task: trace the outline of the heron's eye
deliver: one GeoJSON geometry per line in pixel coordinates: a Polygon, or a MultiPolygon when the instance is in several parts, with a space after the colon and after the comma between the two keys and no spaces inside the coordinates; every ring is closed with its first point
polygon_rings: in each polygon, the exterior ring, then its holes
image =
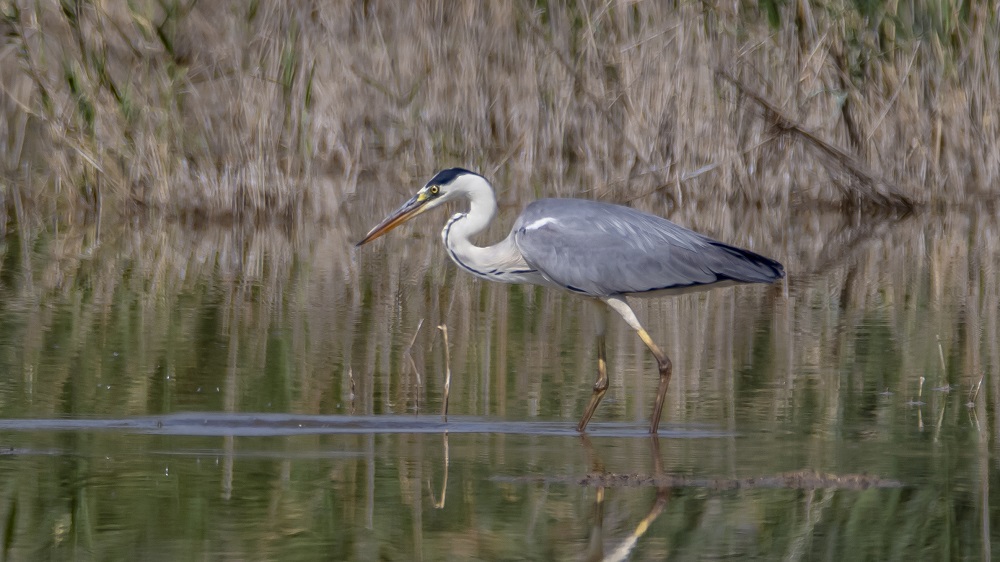
{"type": "Polygon", "coordinates": [[[429,191],[431,195],[438,195],[439,191],[439,187],[435,185],[429,188],[429,191]]]}

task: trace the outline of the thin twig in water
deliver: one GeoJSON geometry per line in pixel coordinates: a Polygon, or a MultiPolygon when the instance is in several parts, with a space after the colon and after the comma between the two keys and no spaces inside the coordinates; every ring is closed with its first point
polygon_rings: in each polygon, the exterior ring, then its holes
{"type": "Polygon", "coordinates": [[[936,337],[939,354],[939,358],[942,371],[946,371],[946,365],[941,342],[941,338],[939,334],[937,334],[936,337]]]}
{"type": "Polygon", "coordinates": [[[451,376],[450,365],[450,355],[448,343],[448,335],[446,325],[438,325],[438,329],[442,331],[443,337],[445,356],[445,380],[443,396],[442,415],[443,421],[447,421],[449,398],[451,376]]]}
{"type": "Polygon", "coordinates": [[[420,373],[412,356],[411,351],[423,322],[423,318],[419,322],[409,345],[404,352],[404,356],[416,378],[417,388],[414,394],[414,407],[415,413],[419,413],[420,409],[420,397],[422,385],[422,379],[420,373]]]}
{"type": "Polygon", "coordinates": [[[348,376],[349,374],[350,392],[349,396],[350,400],[350,414],[353,415],[355,411],[355,403],[356,389],[355,380],[353,376],[353,370],[350,366],[349,369],[348,376]]]}
{"type": "Polygon", "coordinates": [[[974,407],[983,382],[985,377],[983,376],[978,382],[971,390],[971,394],[969,402],[967,404],[968,407],[974,407]]]}
{"type": "Polygon", "coordinates": [[[404,355],[407,359],[416,377],[418,388],[422,386],[422,381],[421,376],[412,357],[411,351],[417,337],[422,326],[423,320],[422,318],[419,322],[408,346],[404,352],[404,355]]]}

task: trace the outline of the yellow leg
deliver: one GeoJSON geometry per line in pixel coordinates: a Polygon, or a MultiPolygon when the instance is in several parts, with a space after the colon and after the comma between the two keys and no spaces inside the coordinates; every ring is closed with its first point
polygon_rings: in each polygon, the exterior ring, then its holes
{"type": "Polygon", "coordinates": [[[642,340],[647,346],[657,361],[659,373],[659,383],[650,425],[649,432],[653,434],[657,433],[659,423],[668,387],[672,373],[672,364],[669,358],[652,340],[648,333],[642,327],[637,332],[642,340]]]}
{"type": "Polygon", "coordinates": [[[606,328],[606,308],[598,304],[600,310],[597,311],[597,333],[596,338],[597,350],[598,372],[597,379],[593,387],[593,392],[589,403],[577,427],[578,431],[583,432],[591,419],[608,388],[609,384],[607,375],[605,334],[606,328]]]}
{"type": "Polygon", "coordinates": [[[631,308],[622,297],[610,297],[603,300],[610,307],[620,314],[625,321],[634,329],[653,355],[657,362],[659,373],[659,383],[650,424],[649,432],[655,434],[657,431],[668,387],[672,373],[672,364],[669,358],[655,343],[638,320],[631,308]]]}

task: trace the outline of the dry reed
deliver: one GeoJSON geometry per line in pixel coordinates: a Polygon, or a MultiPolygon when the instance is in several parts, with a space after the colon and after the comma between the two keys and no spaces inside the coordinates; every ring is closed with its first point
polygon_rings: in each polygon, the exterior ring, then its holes
{"type": "Polygon", "coordinates": [[[383,3],[219,2],[67,2],[22,0],[2,2],[0,62],[3,159],[0,213],[5,225],[21,204],[36,218],[67,221],[150,208],[163,215],[254,220],[336,219],[344,201],[370,180],[413,185],[441,166],[462,164],[500,179],[506,202],[546,193],[673,205],[709,200],[769,205],[778,210],[805,203],[881,205],[858,195],[874,185],[915,203],[964,204],[995,196],[1000,172],[1000,125],[994,113],[1000,94],[1000,31],[995,4],[949,1],[873,7],[841,0],[815,5],[809,2],[761,3],[762,11],[740,4],[633,2],[532,3],[387,2],[383,3]],[[846,173],[801,142],[810,135],[867,171],[846,173]],[[722,69],[788,117],[778,121],[743,91],[715,78],[722,69]]]}

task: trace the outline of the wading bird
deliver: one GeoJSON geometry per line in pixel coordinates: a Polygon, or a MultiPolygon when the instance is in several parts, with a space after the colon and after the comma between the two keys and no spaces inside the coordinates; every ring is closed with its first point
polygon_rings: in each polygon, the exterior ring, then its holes
{"type": "MultiPolygon", "coordinates": [[[[488,247],[475,246],[470,239],[487,228],[498,210],[492,185],[482,176],[460,167],[440,171],[407,202],[372,229],[356,246],[370,242],[417,215],[455,199],[466,198],[470,209],[451,216],[441,234],[449,256],[460,268],[480,278],[498,282],[539,284],[567,290],[613,309],[634,329],[656,359],[659,372],[659,384],[651,417],[650,433],[657,431],[672,370],[671,361],[645,330],[624,297],[672,295],[743,283],[771,283],[785,276],[781,263],[744,249],[728,245],[677,225],[665,219],[622,206],[582,199],[542,199],[529,204],[517,219],[510,233],[503,241],[488,247]]],[[[605,343],[606,308],[601,305],[597,323],[597,377],[589,403],[576,429],[583,433],[608,388],[605,343]]]]}

